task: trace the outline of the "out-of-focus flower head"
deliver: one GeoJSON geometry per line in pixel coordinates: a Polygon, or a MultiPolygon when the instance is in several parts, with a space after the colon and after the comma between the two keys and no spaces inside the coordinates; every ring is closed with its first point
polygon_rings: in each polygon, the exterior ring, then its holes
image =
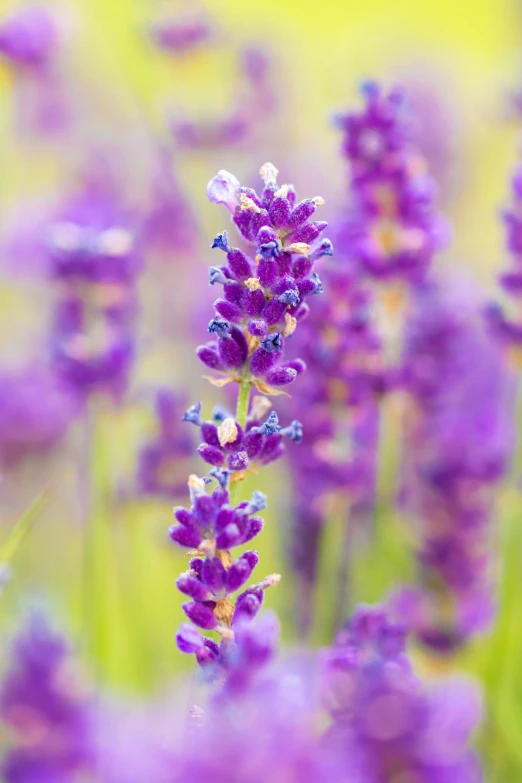
{"type": "Polygon", "coordinates": [[[31,69],[45,68],[56,54],[60,47],[62,38],[60,27],[57,20],[49,8],[41,5],[28,4],[14,11],[6,19],[0,19],[0,57],[4,57],[12,65],[31,69]]]}
{"type": "Polygon", "coordinates": [[[183,16],[159,20],[152,25],[150,31],[152,39],[156,46],[165,52],[178,57],[184,56],[211,43],[215,32],[214,27],[210,19],[201,14],[193,13],[183,16]]]}
{"type": "Polygon", "coordinates": [[[177,146],[196,149],[238,146],[247,143],[251,145],[259,132],[261,118],[267,120],[273,114],[276,98],[275,91],[271,82],[271,58],[263,47],[251,45],[240,51],[239,82],[231,101],[231,105],[217,116],[209,118],[180,117],[178,110],[173,115],[170,125],[177,146]]]}
{"type": "Polygon", "coordinates": [[[181,421],[184,408],[184,400],[166,388],[159,388],[155,398],[155,410],[158,427],[157,435],[141,448],[138,456],[137,489],[140,494],[174,498],[180,496],[186,490],[186,478],[192,460],[193,450],[193,441],[181,421]]]}
{"type": "Polygon", "coordinates": [[[260,169],[265,187],[260,197],[254,190],[242,186],[230,172],[219,171],[206,188],[210,202],[224,204],[231,212],[233,221],[243,237],[255,250],[250,258],[239,249],[229,246],[227,231],[221,232],[212,245],[226,254],[227,264],[210,268],[210,283],[223,285],[223,296],[214,303],[216,314],[209,324],[209,332],[216,334],[218,340],[199,347],[196,354],[206,366],[225,376],[217,382],[222,385],[245,377],[263,393],[274,393],[274,388],[289,385],[306,367],[300,358],[280,363],[286,338],[293,334],[299,321],[308,314],[307,297],[323,292],[321,281],[313,269],[315,260],[331,250],[331,245],[327,240],[315,245],[327,223],[311,220],[316,210],[324,201],[318,197],[296,203],[295,191],[291,185],[279,186],[276,181],[278,172],[272,164],[267,163],[260,169]]]}
{"type": "Polygon", "coordinates": [[[522,295],[522,165],[518,165],[511,180],[511,203],[502,213],[505,231],[505,238],[508,261],[507,267],[499,276],[499,283],[508,298],[512,300],[512,308],[507,305],[503,307],[496,303],[490,304],[486,309],[486,317],[492,329],[501,342],[512,348],[517,358],[522,344],[522,320],[518,314],[519,300],[522,295]]]}
{"type": "Polygon", "coordinates": [[[491,581],[491,522],[495,490],[507,470],[514,445],[511,421],[514,385],[503,364],[501,350],[481,321],[481,309],[468,288],[454,285],[450,291],[432,283],[418,292],[407,324],[404,360],[406,385],[410,392],[404,454],[402,504],[415,518],[419,533],[418,560],[418,589],[407,589],[401,593],[397,605],[400,616],[407,617],[424,643],[443,652],[450,651],[473,635],[488,628],[494,615],[494,592],[491,581]]]}
{"type": "Polygon", "coordinates": [[[0,368],[0,461],[6,466],[14,464],[21,458],[31,453],[44,451],[50,449],[62,439],[69,425],[81,413],[82,404],[74,389],[49,368],[36,363],[20,368],[0,368]]]}
{"type": "Polygon", "coordinates": [[[16,9],[5,19],[0,19],[0,57],[14,74],[14,87],[15,112],[18,136],[27,136],[63,135],[70,129],[72,120],[72,95],[68,93],[60,60],[60,56],[66,40],[66,23],[54,12],[44,5],[28,4],[16,9]]]}
{"type": "Polygon", "coordinates": [[[413,127],[402,92],[396,89],[387,94],[383,93],[378,85],[372,82],[363,85],[364,106],[362,110],[339,117],[337,121],[344,134],[343,151],[350,164],[350,191],[352,206],[336,237],[336,246],[341,256],[358,268],[359,274],[371,278],[415,282],[426,276],[434,253],[447,245],[449,237],[447,224],[435,210],[436,184],[427,172],[425,162],[413,143],[413,127]]]}
{"type": "Polygon", "coordinates": [[[0,718],[2,731],[6,733],[7,741],[1,763],[2,779],[9,783],[38,783],[42,781],[57,783],[67,783],[89,773],[92,768],[93,758],[92,731],[90,709],[86,696],[80,690],[72,668],[67,646],[62,637],[52,631],[41,614],[33,614],[28,623],[14,640],[6,674],[0,686],[0,718]]]}
{"type": "Polygon", "coordinates": [[[174,256],[194,249],[197,239],[197,227],[195,217],[176,177],[173,169],[170,150],[159,147],[157,154],[157,158],[153,166],[150,191],[150,205],[143,219],[139,234],[140,241],[148,255],[150,252],[160,254],[170,261],[174,256]]]}
{"type": "Polygon", "coordinates": [[[122,197],[109,178],[87,175],[82,189],[63,205],[47,229],[47,246],[51,267],[51,276],[56,280],[57,288],[51,344],[52,357],[59,373],[79,389],[88,392],[94,388],[109,390],[115,397],[121,397],[127,385],[135,353],[136,279],[142,268],[142,257],[135,239],[137,230],[136,217],[126,210],[122,197]]]}
{"type": "Polygon", "coordinates": [[[481,776],[478,760],[469,748],[470,735],[480,718],[481,707],[477,689],[471,683],[454,678],[426,688],[414,675],[404,651],[405,629],[390,622],[383,608],[362,606],[340,632],[333,647],[324,653],[324,687],[333,722],[326,736],[326,744],[338,764],[339,778],[361,783],[411,779],[424,783],[432,783],[443,780],[461,780],[467,783],[479,783],[481,776]]]}

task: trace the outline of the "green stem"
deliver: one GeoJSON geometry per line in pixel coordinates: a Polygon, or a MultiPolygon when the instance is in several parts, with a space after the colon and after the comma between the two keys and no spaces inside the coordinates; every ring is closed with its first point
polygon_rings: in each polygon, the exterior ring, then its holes
{"type": "MultiPolygon", "coordinates": [[[[235,417],[238,424],[244,429],[246,422],[248,411],[249,398],[251,385],[247,376],[239,383],[239,391],[237,400],[236,413],[235,417]]],[[[231,505],[237,505],[240,486],[240,482],[234,482],[230,488],[230,501],[231,505]]]]}

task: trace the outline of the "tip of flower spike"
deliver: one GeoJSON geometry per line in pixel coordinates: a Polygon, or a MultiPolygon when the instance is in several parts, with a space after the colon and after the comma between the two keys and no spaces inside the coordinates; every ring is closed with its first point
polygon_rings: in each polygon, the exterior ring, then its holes
{"type": "Polygon", "coordinates": [[[224,420],[218,428],[217,432],[220,445],[223,447],[229,443],[232,443],[236,441],[238,436],[238,429],[235,420],[230,417],[224,420]]]}
{"type": "Polygon", "coordinates": [[[375,98],[379,96],[381,91],[379,85],[377,81],[372,79],[366,79],[360,82],[359,89],[360,94],[366,98],[375,98]]]}
{"type": "Polygon", "coordinates": [[[249,418],[254,419],[262,419],[265,414],[269,411],[272,406],[271,401],[266,397],[262,395],[255,395],[253,398],[249,414],[249,418]]]}
{"type": "Polygon", "coordinates": [[[202,405],[201,401],[198,401],[188,409],[185,412],[182,418],[182,422],[192,423],[196,425],[196,426],[200,426],[202,422],[200,416],[202,405]]]}
{"type": "Polygon", "coordinates": [[[223,232],[217,234],[213,241],[212,246],[211,244],[211,249],[218,248],[227,253],[230,249],[228,243],[228,233],[225,229],[223,232]]]}
{"type": "Polygon", "coordinates": [[[316,285],[316,287],[313,293],[316,294],[324,293],[324,289],[321,281],[317,273],[313,272],[312,277],[316,285]]]}
{"type": "Polygon", "coordinates": [[[274,410],[270,415],[267,420],[258,430],[263,434],[271,435],[280,432],[282,428],[279,426],[279,422],[278,415],[274,410]]]}
{"type": "Polygon", "coordinates": [[[227,489],[229,483],[231,472],[229,470],[216,467],[210,470],[209,473],[218,483],[222,488],[227,489]]]}
{"type": "Polygon", "coordinates": [[[276,183],[279,172],[277,168],[271,163],[267,161],[260,169],[259,173],[264,182],[265,186],[276,183]]]}
{"type": "Polygon", "coordinates": [[[254,200],[247,195],[241,192],[240,196],[241,210],[250,210],[257,214],[261,212],[261,208],[254,202],[254,200]]]}
{"type": "Polygon", "coordinates": [[[310,252],[310,247],[307,243],[301,242],[296,242],[284,248],[286,252],[302,255],[306,255],[310,252]]]}
{"type": "Polygon", "coordinates": [[[263,581],[263,586],[270,587],[276,586],[281,580],[281,574],[275,573],[267,576],[263,581]]]}
{"type": "Polygon", "coordinates": [[[219,283],[225,285],[230,282],[224,273],[223,270],[218,267],[213,267],[213,266],[209,268],[209,284],[212,285],[219,283]]]}
{"type": "Polygon", "coordinates": [[[209,322],[208,331],[210,333],[216,333],[219,337],[223,338],[228,336],[229,329],[230,327],[229,323],[220,317],[216,316],[209,322]]]}
{"type": "Polygon", "coordinates": [[[207,482],[203,479],[194,474],[190,474],[188,480],[188,485],[191,497],[192,498],[200,496],[206,494],[205,488],[207,482]]]}
{"type": "Polygon", "coordinates": [[[251,499],[247,506],[245,510],[249,514],[259,513],[258,512],[267,508],[267,496],[263,493],[259,491],[254,491],[252,494],[251,499]]]}
{"type": "Polygon", "coordinates": [[[272,352],[281,353],[283,345],[281,333],[277,332],[270,335],[261,342],[260,344],[263,349],[269,353],[274,353],[272,352]]]}
{"type": "Polygon", "coordinates": [[[292,442],[299,443],[302,441],[303,435],[303,426],[301,422],[297,420],[293,420],[289,426],[281,430],[281,434],[289,437],[292,442]]]}

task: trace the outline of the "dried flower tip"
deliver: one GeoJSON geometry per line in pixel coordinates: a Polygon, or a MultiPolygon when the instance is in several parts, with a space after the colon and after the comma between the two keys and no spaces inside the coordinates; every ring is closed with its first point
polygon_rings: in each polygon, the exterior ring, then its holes
{"type": "Polygon", "coordinates": [[[245,284],[250,291],[253,291],[261,288],[262,287],[259,281],[259,278],[250,278],[246,280],[245,279],[245,284]]]}
{"type": "Polygon", "coordinates": [[[271,402],[266,396],[258,395],[254,395],[252,403],[250,413],[250,418],[255,419],[262,419],[272,406],[271,402]]]}
{"type": "Polygon", "coordinates": [[[325,202],[324,198],[320,196],[316,196],[311,200],[315,203],[316,207],[324,206],[325,202]]]}
{"type": "Polygon", "coordinates": [[[260,169],[259,173],[265,184],[266,187],[270,184],[276,183],[279,172],[275,166],[269,162],[266,162],[260,169]]]}
{"type": "Polygon", "coordinates": [[[229,252],[230,248],[228,244],[228,233],[225,229],[223,232],[217,234],[213,241],[211,246],[211,250],[217,248],[222,250],[225,252],[229,252]]]}
{"type": "Polygon", "coordinates": [[[234,639],[234,631],[229,627],[222,625],[218,625],[214,630],[221,636],[223,640],[230,641],[232,642],[234,639]]]}
{"type": "Polygon", "coordinates": [[[229,443],[232,443],[237,440],[238,434],[238,429],[235,420],[232,418],[226,418],[217,429],[219,442],[222,447],[229,443]]]}
{"type": "Polygon", "coordinates": [[[270,435],[280,432],[282,428],[280,427],[279,422],[278,415],[276,411],[272,411],[266,422],[259,428],[259,432],[263,434],[270,435]]]}
{"type": "Polygon", "coordinates": [[[209,470],[209,475],[215,478],[219,485],[225,489],[227,488],[229,483],[231,471],[221,468],[215,467],[209,470]]]}
{"type": "Polygon", "coordinates": [[[194,474],[190,474],[188,480],[188,485],[190,493],[191,499],[202,495],[207,494],[205,490],[206,482],[201,478],[194,474]]]}
{"type": "Polygon", "coordinates": [[[212,539],[205,539],[201,541],[199,547],[199,551],[206,556],[213,557],[215,553],[215,541],[212,539]]]}
{"type": "Polygon", "coordinates": [[[297,319],[286,312],[285,315],[285,325],[282,332],[283,337],[290,336],[295,331],[297,324],[297,319]]]}
{"type": "Polygon", "coordinates": [[[286,247],[285,250],[286,252],[293,253],[301,255],[307,255],[310,250],[310,246],[303,242],[296,242],[286,247]]]}
{"type": "Polygon", "coordinates": [[[257,204],[249,197],[245,193],[241,193],[240,197],[241,205],[241,210],[251,210],[256,213],[261,213],[261,208],[257,206],[257,204]]]}
{"type": "Polygon", "coordinates": [[[267,508],[267,504],[266,502],[267,498],[265,494],[259,491],[254,491],[252,494],[251,499],[245,509],[247,514],[253,514],[257,513],[262,510],[267,508]]]}
{"type": "Polygon", "coordinates": [[[234,612],[234,607],[232,603],[226,599],[222,599],[217,601],[214,609],[214,617],[219,621],[217,622],[222,623],[226,626],[230,626],[232,621],[232,617],[234,612]]]}
{"type": "Polygon", "coordinates": [[[278,191],[275,192],[274,197],[275,198],[286,198],[288,195],[289,190],[290,186],[287,184],[285,184],[280,187],[278,191]]]}
{"type": "Polygon", "coordinates": [[[201,413],[202,405],[201,401],[198,401],[188,409],[185,412],[182,418],[182,422],[192,423],[200,427],[202,423],[200,415],[201,413]]]}
{"type": "Polygon", "coordinates": [[[260,586],[264,589],[278,585],[281,580],[281,574],[276,573],[269,575],[263,580],[260,586]]]}

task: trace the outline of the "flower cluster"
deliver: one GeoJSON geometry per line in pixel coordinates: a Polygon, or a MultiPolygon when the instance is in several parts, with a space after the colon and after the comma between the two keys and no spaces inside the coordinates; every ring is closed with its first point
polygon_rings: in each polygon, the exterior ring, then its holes
{"type": "Polygon", "coordinates": [[[242,479],[247,469],[254,470],[256,466],[264,466],[282,457],[285,451],[283,439],[286,435],[292,442],[301,443],[303,432],[301,423],[295,419],[288,427],[280,427],[277,413],[273,410],[262,424],[262,420],[272,405],[267,397],[255,396],[253,400],[243,428],[229,412],[219,407],[214,410],[211,421],[201,420],[201,402],[197,403],[184,413],[183,420],[199,427],[203,441],[198,448],[198,454],[206,463],[219,468],[226,467],[230,473],[232,482],[242,479]]]}
{"type": "Polygon", "coordinates": [[[315,584],[320,537],[333,503],[337,499],[347,518],[345,524],[353,526],[357,509],[371,514],[374,505],[378,443],[378,395],[387,388],[389,378],[381,366],[381,348],[371,317],[371,296],[359,284],[351,271],[332,262],[320,271],[329,295],[319,300],[293,341],[292,349],[304,358],[308,370],[291,399],[301,412],[306,436],[306,448],[289,450],[294,490],[294,532],[291,537],[291,562],[300,579],[298,603],[301,611],[303,631],[309,624],[313,591],[315,584]]]}
{"type": "Polygon", "coordinates": [[[171,120],[170,124],[173,137],[179,147],[191,149],[200,149],[217,147],[221,148],[240,145],[246,141],[250,143],[259,131],[259,116],[268,117],[274,106],[275,100],[274,92],[270,82],[270,60],[262,48],[254,46],[249,46],[240,52],[239,72],[240,82],[229,108],[216,116],[200,119],[192,117],[180,118],[177,109],[171,120]]]}
{"type": "Polygon", "coordinates": [[[507,296],[514,300],[515,310],[514,315],[506,313],[500,305],[496,304],[489,305],[486,311],[487,319],[494,331],[501,341],[516,348],[522,345],[522,321],[517,313],[519,299],[522,294],[522,166],[518,166],[514,174],[511,184],[511,204],[502,214],[505,230],[506,247],[509,257],[509,267],[499,275],[500,285],[507,296]]]}
{"type": "Polygon", "coordinates": [[[98,183],[87,182],[83,191],[64,206],[59,215],[48,227],[47,244],[52,276],[57,284],[52,335],[52,355],[58,372],[78,389],[88,391],[94,388],[104,388],[119,397],[126,386],[135,351],[133,325],[136,312],[136,280],[143,264],[135,243],[133,222],[130,216],[125,214],[115,195],[98,183]]]}
{"type": "Polygon", "coordinates": [[[0,690],[0,719],[7,734],[7,745],[0,764],[2,779],[9,783],[31,783],[44,780],[65,783],[83,775],[88,775],[93,766],[92,725],[86,698],[79,691],[72,677],[67,646],[61,637],[50,630],[44,617],[35,614],[13,643],[11,667],[7,672],[0,690]]]}
{"type": "Polygon", "coordinates": [[[383,608],[361,606],[339,634],[334,645],[324,656],[325,688],[333,721],[325,740],[339,764],[340,779],[348,779],[363,783],[398,780],[414,780],[420,783],[434,783],[441,780],[458,780],[464,783],[476,783],[480,779],[479,762],[468,747],[469,737],[480,717],[480,703],[473,685],[456,679],[448,680],[426,689],[414,675],[404,649],[405,629],[392,623],[383,608]]]}
{"type": "Polygon", "coordinates": [[[470,290],[454,285],[449,292],[433,284],[417,294],[415,306],[407,325],[404,355],[405,373],[410,394],[406,423],[403,475],[402,506],[414,516],[419,531],[418,566],[419,587],[403,591],[398,598],[397,610],[417,631],[421,640],[436,650],[447,652],[466,641],[468,637],[487,628],[494,614],[494,593],[491,582],[491,521],[495,491],[508,466],[513,444],[510,421],[513,398],[512,383],[503,366],[501,351],[481,323],[479,306],[473,306],[470,290]]]}
{"type": "Polygon", "coordinates": [[[228,648],[237,628],[255,617],[262,605],[265,589],[278,583],[280,576],[275,574],[241,592],[233,605],[229,598],[244,586],[251,576],[258,562],[257,551],[245,551],[234,561],[229,550],[250,542],[262,529],[264,520],[256,514],[266,507],[265,496],[259,492],[254,492],[250,501],[241,503],[236,507],[230,507],[226,474],[216,468],[213,473],[219,483],[210,496],[206,490],[206,481],[191,475],[189,481],[192,503],[191,510],[181,507],[175,509],[176,524],[171,527],[169,532],[171,539],[181,546],[195,550],[195,557],[191,560],[189,571],[178,578],[177,588],[192,600],[182,606],[186,616],[199,628],[218,631],[223,638],[220,647],[210,638],[201,637],[192,624],[182,624],[177,636],[177,645],[182,652],[195,654],[200,665],[211,663],[222,665],[229,655],[228,648]]]}
{"type": "Polygon", "coordinates": [[[396,89],[384,95],[378,85],[372,82],[364,85],[362,91],[365,101],[363,110],[339,117],[338,123],[344,134],[343,151],[350,164],[350,188],[353,205],[350,215],[340,228],[336,243],[350,262],[358,267],[361,275],[372,279],[391,280],[414,283],[425,276],[435,252],[444,247],[448,240],[447,226],[435,209],[434,204],[437,191],[435,183],[425,170],[425,163],[412,142],[413,129],[402,92],[396,89]]]}
{"type": "Polygon", "coordinates": [[[81,400],[72,388],[47,367],[35,364],[31,364],[20,369],[1,368],[0,374],[0,464],[4,467],[14,464],[30,452],[46,450],[60,441],[70,424],[82,411],[81,400]]]}
{"type": "Polygon", "coordinates": [[[189,434],[180,425],[181,413],[183,409],[183,401],[168,389],[158,388],[155,398],[155,411],[159,429],[158,434],[141,448],[138,456],[137,489],[139,494],[173,498],[178,497],[185,491],[187,468],[190,464],[193,452],[193,444],[189,434]]]}
{"type": "Polygon", "coordinates": [[[227,264],[210,268],[210,284],[223,284],[223,296],[214,303],[216,314],[209,324],[209,332],[216,334],[217,340],[197,348],[197,355],[206,366],[223,374],[218,386],[234,380],[247,382],[265,393],[273,393],[274,388],[290,384],[306,368],[301,359],[280,362],[286,338],[294,332],[296,324],[310,311],[305,298],[322,292],[321,281],[313,270],[314,262],[323,255],[331,252],[330,240],[323,240],[315,250],[311,248],[326,227],[326,222],[310,220],[323,199],[308,199],[297,204],[293,186],[276,184],[277,171],[270,163],[260,169],[265,186],[261,196],[251,189],[242,187],[233,175],[222,170],[209,184],[206,192],[211,202],[225,204],[231,212],[233,221],[246,241],[255,246],[255,258],[250,258],[239,249],[230,247],[226,230],[215,238],[213,246],[226,254],[227,264]]]}
{"type": "Polygon", "coordinates": [[[60,31],[55,18],[45,6],[23,6],[0,24],[0,55],[15,66],[30,69],[40,69],[46,67],[57,51],[60,45],[60,31]]]}
{"type": "Polygon", "coordinates": [[[156,46],[168,54],[181,57],[206,45],[211,41],[214,32],[211,22],[202,15],[191,14],[189,15],[159,20],[152,25],[150,31],[152,39],[156,46]]]}

